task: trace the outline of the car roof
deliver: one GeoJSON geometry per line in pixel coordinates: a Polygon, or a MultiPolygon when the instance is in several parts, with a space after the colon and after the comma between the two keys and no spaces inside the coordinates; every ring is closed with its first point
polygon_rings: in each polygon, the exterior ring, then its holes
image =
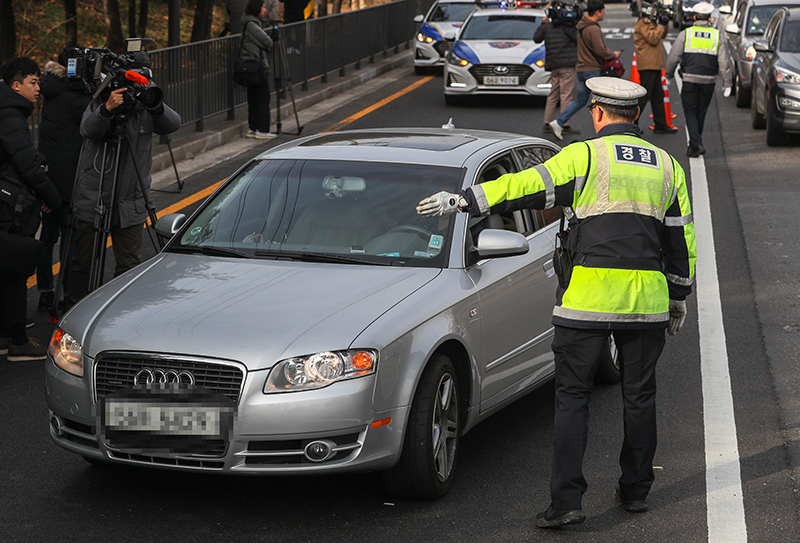
{"type": "Polygon", "coordinates": [[[289,142],[262,153],[258,158],[308,160],[347,160],[413,163],[420,163],[444,166],[461,167],[468,158],[489,146],[509,147],[513,144],[547,142],[538,138],[516,134],[478,130],[440,129],[433,128],[385,128],[323,133],[289,142]]]}
{"type": "Polygon", "coordinates": [[[522,7],[524,8],[497,8],[494,7],[490,8],[483,8],[477,9],[472,13],[471,17],[478,17],[504,15],[513,16],[518,16],[545,17],[546,15],[544,11],[540,9],[522,7]]]}

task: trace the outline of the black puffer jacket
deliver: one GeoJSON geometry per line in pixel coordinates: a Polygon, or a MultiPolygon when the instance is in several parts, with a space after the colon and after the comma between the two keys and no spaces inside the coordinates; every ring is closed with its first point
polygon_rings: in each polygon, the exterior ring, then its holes
{"type": "MultiPolygon", "coordinates": [[[[4,83],[0,83],[0,172],[3,176],[14,180],[15,185],[7,187],[4,181],[3,188],[5,192],[13,191],[21,185],[25,194],[29,195],[24,204],[24,221],[21,232],[31,237],[35,235],[40,220],[40,198],[51,210],[60,207],[61,199],[57,190],[46,174],[42,159],[33,144],[27,121],[34,108],[33,104],[4,83]]],[[[7,228],[14,217],[12,209],[5,200],[0,205],[0,228],[7,228]]]]}
{"type": "Polygon", "coordinates": [[[58,165],[49,169],[48,176],[58,190],[63,202],[67,203],[70,201],[83,138],[79,132],[83,113],[92,99],[85,92],[69,88],[66,77],[66,67],[51,61],[45,64],[41,82],[41,91],[44,98],[41,121],[39,127],[39,150],[46,158],[49,165],[58,165]]]}
{"type": "Polygon", "coordinates": [[[578,61],[577,52],[577,30],[574,26],[570,27],[561,25],[557,26],[548,22],[540,25],[537,29],[534,35],[534,41],[537,43],[545,42],[546,53],[545,62],[545,70],[551,70],[558,68],[575,67],[578,61]]]}

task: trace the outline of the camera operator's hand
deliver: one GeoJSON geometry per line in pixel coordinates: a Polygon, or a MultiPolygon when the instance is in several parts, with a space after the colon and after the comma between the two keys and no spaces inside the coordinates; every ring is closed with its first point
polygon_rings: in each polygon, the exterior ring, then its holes
{"type": "Polygon", "coordinates": [[[124,100],[124,94],[127,90],[127,88],[122,88],[112,91],[106,103],[106,108],[109,112],[123,104],[124,100]]]}
{"type": "Polygon", "coordinates": [[[548,23],[550,22],[550,18],[549,17],[545,17],[542,19],[542,23],[548,23]]]}
{"type": "Polygon", "coordinates": [[[622,53],[622,51],[614,51],[614,53],[615,59],[619,59],[622,53]]]}

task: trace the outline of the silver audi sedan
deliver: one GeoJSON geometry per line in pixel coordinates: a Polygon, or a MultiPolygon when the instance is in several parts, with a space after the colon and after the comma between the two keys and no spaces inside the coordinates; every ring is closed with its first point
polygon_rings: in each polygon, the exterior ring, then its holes
{"type": "MultiPolygon", "coordinates": [[[[454,477],[461,436],[478,423],[553,377],[551,314],[556,284],[551,258],[561,210],[516,212],[473,219],[464,214],[432,218],[419,217],[414,208],[421,199],[439,191],[451,192],[541,163],[559,150],[552,142],[527,136],[470,130],[405,128],[318,134],[275,147],[250,161],[231,177],[189,218],[179,214],[161,217],[155,229],[170,240],[158,255],[93,292],[65,314],[52,338],[45,372],[50,435],[57,444],[93,463],[114,463],[187,471],[269,475],[382,471],[388,492],[400,497],[435,498],[446,494],[454,477]]],[[[612,344],[600,367],[600,379],[613,381],[619,377],[612,344]]]]}

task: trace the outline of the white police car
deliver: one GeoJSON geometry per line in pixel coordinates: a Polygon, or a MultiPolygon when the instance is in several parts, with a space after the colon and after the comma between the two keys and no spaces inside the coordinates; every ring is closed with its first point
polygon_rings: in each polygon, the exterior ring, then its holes
{"type": "Polygon", "coordinates": [[[537,44],[533,40],[533,35],[546,16],[541,3],[526,2],[521,0],[508,2],[504,0],[491,7],[484,7],[473,12],[465,22],[452,49],[446,58],[444,69],[444,93],[446,103],[451,104],[460,96],[483,94],[510,94],[546,96],[550,93],[550,73],[544,69],[545,51],[544,43],[537,44]]]}
{"type": "Polygon", "coordinates": [[[445,57],[452,47],[456,36],[463,23],[476,7],[474,0],[440,0],[433,4],[426,15],[417,15],[413,21],[422,24],[416,36],[415,45],[414,67],[417,74],[424,74],[432,67],[443,65],[445,57]]]}

